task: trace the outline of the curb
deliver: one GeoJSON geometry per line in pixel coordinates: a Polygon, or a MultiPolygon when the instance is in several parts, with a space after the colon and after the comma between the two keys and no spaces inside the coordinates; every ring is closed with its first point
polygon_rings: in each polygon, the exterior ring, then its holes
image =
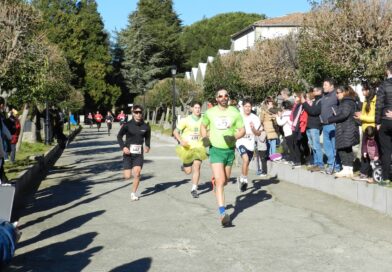
{"type": "MultiPolygon", "coordinates": [[[[336,179],[332,176],[317,172],[311,172],[302,168],[294,169],[289,165],[268,161],[268,173],[270,176],[274,176],[281,180],[305,187],[313,189],[335,196],[353,203],[361,205],[372,209],[389,216],[392,216],[392,189],[374,184],[369,184],[365,182],[352,180],[345,178],[340,178],[336,179]]],[[[254,170],[256,169],[256,165],[252,163],[250,168],[254,170]]]]}
{"type": "MultiPolygon", "coordinates": [[[[292,183],[301,186],[317,190],[327,194],[335,196],[353,203],[361,205],[372,209],[389,216],[392,216],[392,188],[383,187],[376,184],[369,184],[365,182],[350,180],[352,179],[342,178],[336,179],[332,176],[317,172],[310,172],[303,168],[293,169],[289,165],[268,161],[268,174],[277,178],[283,181],[292,183]]],[[[153,131],[152,135],[163,141],[177,143],[174,139],[168,136],[153,131]]],[[[249,166],[252,171],[257,169],[254,159],[249,166]]]]}
{"type": "MultiPolygon", "coordinates": [[[[31,199],[35,193],[38,189],[42,181],[46,176],[49,170],[56,162],[62,154],[63,149],[57,144],[42,156],[36,156],[37,164],[31,165],[20,174],[17,179],[14,183],[15,189],[15,193],[12,211],[12,221],[17,220],[20,216],[20,211],[25,208],[27,204],[31,199]]],[[[80,131],[81,131],[82,127],[80,126],[69,135],[69,142],[71,142],[80,131]]]]}

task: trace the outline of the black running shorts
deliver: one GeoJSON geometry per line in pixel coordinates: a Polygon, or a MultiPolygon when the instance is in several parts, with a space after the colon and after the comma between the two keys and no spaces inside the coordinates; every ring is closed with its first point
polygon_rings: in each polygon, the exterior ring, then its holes
{"type": "Polygon", "coordinates": [[[124,153],[123,158],[123,166],[124,170],[131,170],[133,167],[138,166],[143,167],[143,163],[144,159],[143,154],[135,154],[125,155],[124,153]]]}

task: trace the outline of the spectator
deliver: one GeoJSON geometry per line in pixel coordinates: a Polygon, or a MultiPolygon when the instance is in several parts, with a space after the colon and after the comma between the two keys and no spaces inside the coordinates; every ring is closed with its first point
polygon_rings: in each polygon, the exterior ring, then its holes
{"type": "Polygon", "coordinates": [[[260,119],[267,134],[268,152],[269,156],[276,153],[276,147],[278,136],[278,128],[276,122],[276,116],[277,110],[274,106],[274,102],[272,98],[273,97],[267,97],[263,104],[260,119]]]}
{"type": "MultiPolygon", "coordinates": [[[[370,86],[366,81],[362,85],[362,93],[365,98],[365,102],[363,104],[361,112],[356,112],[354,118],[360,122],[361,124],[363,134],[362,145],[362,150],[364,149],[364,143],[366,147],[368,133],[364,133],[369,126],[375,128],[375,112],[376,100],[377,98],[375,94],[375,89],[370,86]]],[[[369,173],[371,173],[370,168],[370,164],[369,158],[363,156],[363,152],[362,151],[361,159],[361,166],[359,180],[368,180],[369,173]]]]}
{"type": "Polygon", "coordinates": [[[291,114],[290,119],[292,123],[293,147],[293,160],[294,158],[293,165],[295,167],[301,167],[301,160],[308,152],[306,136],[307,118],[308,120],[307,112],[303,108],[301,101],[305,100],[303,92],[297,92],[294,96],[295,102],[291,114]]]}
{"type": "Polygon", "coordinates": [[[4,148],[4,141],[8,141],[8,143],[11,139],[11,135],[3,120],[3,113],[5,105],[5,101],[3,97],[0,97],[0,184],[3,183],[7,183],[8,181],[4,171],[4,162],[6,154],[7,151],[4,148]]]}
{"type": "Polygon", "coordinates": [[[13,164],[15,162],[16,152],[16,147],[20,133],[21,129],[21,125],[18,118],[18,112],[14,109],[12,109],[11,112],[9,119],[13,129],[9,132],[11,132],[11,142],[10,140],[11,147],[10,160],[13,164]]]}
{"type": "Polygon", "coordinates": [[[361,168],[360,172],[361,172],[359,179],[361,180],[365,180],[369,183],[374,183],[374,180],[371,178],[372,174],[371,161],[378,161],[379,159],[379,154],[378,145],[375,139],[375,135],[376,131],[375,127],[371,126],[367,126],[364,132],[364,137],[362,142],[361,155],[361,168]]]}
{"type": "Polygon", "coordinates": [[[288,101],[283,101],[281,107],[282,111],[278,111],[276,121],[278,125],[282,127],[284,138],[285,136],[285,141],[289,150],[289,154],[287,157],[286,155],[287,161],[294,163],[294,152],[293,145],[294,145],[292,133],[292,122],[290,119],[291,114],[292,110],[292,104],[288,101]]]}
{"type": "Polygon", "coordinates": [[[380,86],[377,92],[376,105],[375,120],[377,128],[379,132],[380,149],[381,153],[382,168],[382,172],[383,184],[389,184],[390,180],[389,177],[391,160],[392,146],[392,83],[392,61],[389,61],[386,65],[386,70],[387,78],[380,86]]]}
{"type": "Polygon", "coordinates": [[[256,136],[257,152],[257,166],[258,170],[257,171],[257,175],[263,177],[267,175],[267,149],[268,151],[267,144],[267,135],[265,131],[263,126],[261,125],[259,129],[259,131],[262,133],[258,136],[256,136]]]}
{"type": "Polygon", "coordinates": [[[308,115],[308,119],[306,132],[308,140],[309,146],[312,151],[312,158],[311,165],[307,170],[314,171],[322,171],[324,167],[323,154],[320,142],[321,123],[320,119],[321,107],[322,89],[315,87],[317,88],[312,88],[307,97],[306,101],[301,101],[304,109],[308,115]]]}
{"type": "Polygon", "coordinates": [[[354,114],[357,110],[356,98],[356,94],[354,90],[350,87],[339,87],[336,91],[337,97],[339,101],[339,105],[336,112],[336,115],[328,118],[328,123],[336,123],[336,146],[337,152],[342,162],[343,169],[339,172],[335,174],[335,177],[344,177],[353,178],[353,163],[354,159],[353,146],[359,144],[359,130],[354,118],[354,114]]]}
{"type": "Polygon", "coordinates": [[[291,93],[289,89],[287,88],[285,88],[280,91],[281,98],[282,96],[283,101],[287,101],[291,103],[292,105],[295,103],[295,99],[294,96],[291,96],[291,93]]]}
{"type": "Polygon", "coordinates": [[[335,138],[336,127],[334,123],[328,122],[329,118],[333,116],[336,113],[338,101],[336,94],[335,87],[335,80],[328,78],[324,80],[323,86],[324,94],[321,100],[321,109],[320,118],[322,125],[323,142],[324,152],[327,157],[327,163],[328,167],[324,173],[332,175],[334,171],[340,171],[339,157],[336,155],[335,144],[336,141],[335,138]]]}

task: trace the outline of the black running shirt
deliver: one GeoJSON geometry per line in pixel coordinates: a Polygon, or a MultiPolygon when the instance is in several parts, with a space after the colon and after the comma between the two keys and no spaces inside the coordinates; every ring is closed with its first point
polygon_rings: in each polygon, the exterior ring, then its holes
{"type": "Polygon", "coordinates": [[[117,139],[120,146],[121,150],[125,147],[130,148],[130,145],[143,145],[143,142],[149,149],[150,147],[151,131],[150,126],[143,121],[139,122],[135,122],[133,118],[132,120],[124,124],[121,128],[117,136],[117,139]],[[123,141],[123,137],[125,134],[126,138],[125,142],[123,141]]]}

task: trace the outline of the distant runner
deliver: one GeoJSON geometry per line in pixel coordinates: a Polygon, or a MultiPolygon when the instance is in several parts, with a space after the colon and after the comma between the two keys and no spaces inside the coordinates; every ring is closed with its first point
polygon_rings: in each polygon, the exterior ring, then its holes
{"type": "Polygon", "coordinates": [[[186,174],[192,174],[192,183],[191,194],[194,198],[198,198],[198,194],[197,190],[200,177],[200,171],[202,160],[205,160],[207,157],[204,146],[203,146],[200,135],[201,115],[201,104],[198,102],[192,102],[192,115],[182,119],[177,126],[177,127],[173,132],[174,137],[179,141],[180,145],[176,149],[177,154],[183,162],[183,169],[186,174]]]}
{"type": "Polygon", "coordinates": [[[226,212],[225,208],[224,187],[230,179],[231,170],[235,155],[235,142],[246,134],[242,118],[239,111],[234,107],[228,106],[229,96],[227,91],[222,88],[218,88],[216,95],[216,100],[218,105],[207,110],[202,120],[201,131],[201,135],[203,138],[203,144],[206,146],[211,145],[210,150],[210,160],[215,182],[216,198],[218,203],[220,219],[223,226],[226,226],[230,224],[230,217],[226,212]]]}
{"type": "Polygon", "coordinates": [[[112,112],[108,111],[106,117],[105,116],[105,121],[107,126],[108,132],[108,136],[110,136],[110,132],[112,128],[112,124],[114,120],[114,118],[111,113],[112,112]]]}
{"type": "Polygon", "coordinates": [[[129,180],[133,174],[133,184],[131,196],[131,200],[135,201],[140,199],[136,193],[139,185],[144,158],[143,154],[149,152],[150,148],[151,131],[150,126],[143,121],[143,107],[134,104],[132,114],[133,118],[122,126],[117,137],[119,145],[123,152],[124,179],[129,180]],[[124,134],[126,137],[126,142],[123,141],[124,134]],[[145,144],[144,149],[143,144],[145,144]]]}
{"type": "Polygon", "coordinates": [[[99,132],[101,125],[101,124],[103,117],[98,110],[94,116],[95,121],[97,125],[98,132],[99,132]]]}

